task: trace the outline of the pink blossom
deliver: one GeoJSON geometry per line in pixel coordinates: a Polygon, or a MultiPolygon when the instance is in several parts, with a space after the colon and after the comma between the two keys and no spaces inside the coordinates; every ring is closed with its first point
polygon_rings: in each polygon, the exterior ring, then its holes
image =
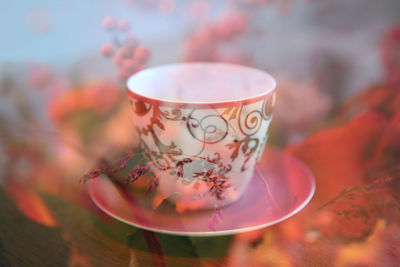
{"type": "Polygon", "coordinates": [[[202,0],[197,0],[190,4],[189,9],[188,15],[188,19],[199,18],[200,18],[207,15],[211,9],[210,3],[206,1],[202,0]]]}
{"type": "Polygon", "coordinates": [[[301,136],[305,133],[329,111],[332,105],[332,100],[330,96],[320,91],[316,84],[313,82],[307,81],[309,82],[291,80],[282,78],[277,79],[279,94],[279,98],[276,111],[275,112],[275,122],[278,127],[282,127],[288,134],[290,140],[292,137],[297,140],[301,139],[301,136]]]}
{"type": "Polygon", "coordinates": [[[114,30],[117,26],[117,22],[115,18],[113,17],[109,16],[105,18],[104,17],[102,25],[104,29],[110,31],[114,30]]]}
{"type": "Polygon", "coordinates": [[[127,20],[123,20],[117,23],[119,24],[117,26],[120,31],[125,32],[129,31],[130,30],[130,26],[129,22],[125,21],[127,20]]]}
{"type": "Polygon", "coordinates": [[[134,54],[134,49],[131,48],[126,46],[123,46],[119,49],[118,54],[121,54],[122,58],[126,59],[127,58],[131,58],[134,54]]]}
{"type": "Polygon", "coordinates": [[[161,12],[167,13],[171,13],[175,11],[177,5],[175,0],[159,0],[158,4],[158,8],[159,8],[161,12]]]}
{"type": "Polygon", "coordinates": [[[122,64],[122,67],[129,71],[130,72],[134,70],[135,69],[135,65],[136,65],[134,60],[132,59],[125,59],[122,64]]]}
{"type": "Polygon", "coordinates": [[[117,66],[121,66],[124,60],[124,57],[119,53],[117,53],[113,58],[113,64],[117,66]]]}
{"type": "Polygon", "coordinates": [[[138,46],[138,41],[132,33],[127,33],[125,36],[124,42],[124,46],[131,48],[136,48],[134,47],[138,46]]]}
{"type": "Polygon", "coordinates": [[[230,21],[225,21],[221,23],[216,27],[218,37],[222,39],[229,39],[231,36],[233,32],[233,30],[229,22],[230,21]]]}
{"type": "Polygon", "coordinates": [[[117,71],[117,77],[122,80],[126,80],[129,76],[129,75],[128,71],[124,68],[119,68],[117,71]]]}
{"type": "Polygon", "coordinates": [[[101,54],[106,57],[112,57],[114,54],[114,49],[112,45],[110,44],[103,44],[100,50],[101,54]]]}
{"type": "Polygon", "coordinates": [[[111,31],[117,28],[118,30],[112,32],[113,44],[106,44],[101,47],[101,52],[104,56],[111,57],[113,64],[117,66],[117,77],[123,80],[128,78],[136,72],[142,69],[149,59],[150,55],[149,49],[143,46],[138,46],[139,42],[130,31],[129,23],[126,21],[120,21],[118,24],[115,19],[111,17],[106,17],[103,22],[103,27],[107,30],[111,31]]]}
{"type": "Polygon", "coordinates": [[[146,47],[142,46],[138,46],[135,50],[134,55],[134,60],[138,62],[143,64],[144,63],[148,60],[150,56],[150,52],[149,51],[146,47]]]}
{"type": "MultiPolygon", "coordinates": [[[[223,15],[222,18],[213,24],[208,23],[198,26],[193,35],[188,38],[185,43],[185,61],[220,61],[231,60],[222,56],[227,47],[226,45],[228,40],[232,40],[243,34],[247,28],[248,15],[237,11],[231,11],[223,15]]],[[[237,61],[237,58],[236,58],[231,61],[237,61]]]]}

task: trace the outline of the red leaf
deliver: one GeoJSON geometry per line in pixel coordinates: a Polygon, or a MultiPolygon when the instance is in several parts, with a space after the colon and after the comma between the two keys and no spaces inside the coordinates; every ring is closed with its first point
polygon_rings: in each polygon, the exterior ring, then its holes
{"type": "Polygon", "coordinates": [[[57,225],[57,222],[51,214],[44,202],[36,192],[36,191],[23,184],[18,183],[11,178],[7,184],[7,191],[11,198],[13,198],[20,211],[26,215],[30,219],[38,223],[46,226],[53,227],[57,225]]]}
{"type": "Polygon", "coordinates": [[[362,215],[358,218],[353,217],[347,218],[342,214],[332,215],[326,216],[331,210],[342,211],[351,209],[353,210],[348,212],[358,212],[358,207],[366,204],[366,199],[362,197],[350,203],[348,201],[341,204],[335,204],[335,207],[327,207],[322,211],[315,213],[316,209],[341,194],[344,186],[348,188],[366,183],[366,174],[369,169],[369,165],[370,161],[373,157],[377,142],[381,137],[387,124],[387,119],[383,116],[374,112],[364,112],[345,125],[325,131],[310,137],[301,144],[287,149],[292,153],[302,160],[312,171],[316,180],[316,189],[314,197],[307,209],[303,212],[303,216],[308,213],[314,212],[313,217],[315,221],[309,223],[317,224],[319,213],[324,218],[329,218],[329,227],[324,227],[324,229],[333,234],[338,234],[349,237],[360,237],[371,231],[376,221],[372,219],[367,221],[363,220],[362,215]]]}

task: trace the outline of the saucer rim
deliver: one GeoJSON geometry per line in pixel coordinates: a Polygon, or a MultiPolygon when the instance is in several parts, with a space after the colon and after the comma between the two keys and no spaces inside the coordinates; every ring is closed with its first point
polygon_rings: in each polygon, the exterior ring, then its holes
{"type": "MultiPolygon", "coordinates": [[[[284,216],[277,219],[264,224],[255,225],[255,226],[237,228],[229,230],[203,231],[198,231],[194,232],[188,231],[165,230],[158,228],[144,226],[127,220],[123,218],[119,217],[106,209],[100,204],[98,202],[94,196],[92,190],[94,190],[92,185],[95,181],[93,180],[89,181],[88,188],[89,195],[95,205],[108,215],[117,220],[132,226],[140,229],[158,233],[165,234],[181,236],[189,236],[200,237],[232,235],[246,232],[253,231],[268,227],[281,222],[291,217],[296,214],[304,208],[311,200],[314,195],[316,188],[316,184],[314,176],[309,168],[300,160],[292,155],[291,155],[304,170],[307,174],[306,176],[310,183],[310,189],[307,198],[292,211],[284,216]]],[[[269,148],[277,152],[284,153],[288,153],[286,152],[275,148],[269,148]]],[[[235,203],[230,204],[235,206],[235,203]]],[[[263,179],[262,176],[258,178],[263,179]]]]}

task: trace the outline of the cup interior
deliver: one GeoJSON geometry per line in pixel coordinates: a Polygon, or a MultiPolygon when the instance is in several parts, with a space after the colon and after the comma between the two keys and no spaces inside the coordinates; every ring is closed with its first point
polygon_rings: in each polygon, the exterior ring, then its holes
{"type": "Polygon", "coordinates": [[[140,72],[131,77],[127,83],[129,90],[133,93],[142,97],[164,102],[201,104],[202,103],[219,103],[237,101],[244,101],[249,99],[258,98],[266,95],[275,89],[276,83],[273,77],[267,73],[260,70],[240,65],[221,63],[181,63],[161,66],[147,69],[140,72]]]}

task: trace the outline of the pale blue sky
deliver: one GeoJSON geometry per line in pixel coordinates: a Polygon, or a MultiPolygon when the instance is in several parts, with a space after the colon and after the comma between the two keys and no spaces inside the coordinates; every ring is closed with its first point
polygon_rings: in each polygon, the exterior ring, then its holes
{"type": "Polygon", "coordinates": [[[108,35],[101,27],[102,18],[110,15],[120,19],[126,19],[131,22],[134,33],[144,42],[154,42],[154,38],[167,39],[178,32],[183,32],[183,24],[179,22],[180,18],[178,16],[162,14],[138,8],[134,9],[117,0],[33,0],[0,0],[0,63],[7,62],[37,61],[55,63],[60,60],[67,63],[93,51],[98,51],[100,45],[110,39],[108,35]],[[48,12],[52,28],[49,33],[41,34],[34,31],[29,23],[30,14],[35,10],[43,10],[48,12]]]}

